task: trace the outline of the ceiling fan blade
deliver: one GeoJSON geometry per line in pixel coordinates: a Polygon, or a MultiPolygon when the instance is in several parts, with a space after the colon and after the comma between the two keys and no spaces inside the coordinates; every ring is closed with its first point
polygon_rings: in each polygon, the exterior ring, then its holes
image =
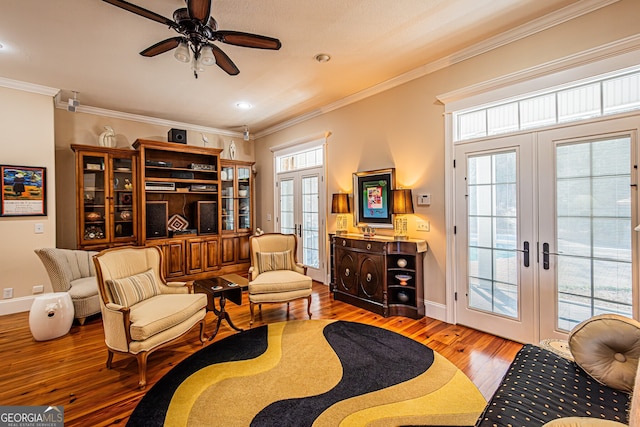
{"type": "Polygon", "coordinates": [[[216,64],[222,69],[230,75],[236,75],[240,72],[236,65],[233,62],[221,49],[216,46],[211,44],[206,45],[211,47],[216,61],[216,64]]]}
{"type": "Polygon", "coordinates": [[[161,54],[177,47],[182,40],[182,37],[174,37],[159,42],[155,44],[140,52],[140,55],[147,57],[152,57],[161,54]]]}
{"type": "Polygon", "coordinates": [[[277,39],[265,36],[241,32],[235,31],[216,31],[215,36],[220,41],[229,44],[243,47],[278,50],[281,46],[281,42],[277,39]]]}
{"type": "Polygon", "coordinates": [[[103,1],[138,15],[146,18],[169,26],[169,27],[176,28],[179,26],[175,22],[170,19],[136,5],[123,0],[103,0],[103,1]]]}
{"type": "Polygon", "coordinates": [[[187,0],[187,7],[190,17],[199,21],[203,24],[206,24],[208,20],[210,15],[211,5],[211,0],[187,0]]]}

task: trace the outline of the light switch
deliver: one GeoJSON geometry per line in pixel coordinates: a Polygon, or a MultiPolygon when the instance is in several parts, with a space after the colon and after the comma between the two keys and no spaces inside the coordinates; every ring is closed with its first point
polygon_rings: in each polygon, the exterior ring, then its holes
{"type": "Polygon", "coordinates": [[[431,198],[430,194],[424,194],[418,196],[417,203],[419,206],[423,206],[430,205],[431,201],[430,196],[431,198]]]}
{"type": "Polygon", "coordinates": [[[35,223],[34,226],[34,233],[36,234],[40,234],[44,233],[44,224],[42,223],[35,223]]]}

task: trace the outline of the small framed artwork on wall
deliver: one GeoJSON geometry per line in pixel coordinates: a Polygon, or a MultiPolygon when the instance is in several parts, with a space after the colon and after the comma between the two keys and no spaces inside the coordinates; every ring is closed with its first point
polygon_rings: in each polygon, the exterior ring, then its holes
{"type": "Polygon", "coordinates": [[[384,228],[392,228],[392,216],[390,202],[391,192],[394,188],[395,182],[395,168],[353,173],[354,207],[355,223],[359,226],[368,226],[384,228]]]}
{"type": "Polygon", "coordinates": [[[0,216],[46,216],[46,168],[42,167],[12,166],[10,165],[0,165],[0,175],[2,178],[2,191],[0,194],[0,216]]]}

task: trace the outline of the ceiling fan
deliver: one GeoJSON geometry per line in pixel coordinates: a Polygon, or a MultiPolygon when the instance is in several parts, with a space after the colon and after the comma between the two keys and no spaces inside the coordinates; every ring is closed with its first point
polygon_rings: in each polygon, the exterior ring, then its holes
{"type": "Polygon", "coordinates": [[[235,31],[219,31],[215,19],[210,16],[211,0],[185,0],[187,8],[181,8],[174,11],[172,20],[149,10],[123,0],[102,0],[108,3],[151,20],[164,24],[176,31],[180,36],[170,38],[159,42],[140,52],[144,57],[152,57],[176,49],[174,56],[181,62],[191,62],[195,77],[198,78],[198,72],[204,70],[203,66],[216,64],[230,75],[237,75],[240,71],[230,58],[218,47],[212,42],[220,42],[237,46],[262,49],[279,50],[282,43],[277,39],[265,36],[235,31]]]}

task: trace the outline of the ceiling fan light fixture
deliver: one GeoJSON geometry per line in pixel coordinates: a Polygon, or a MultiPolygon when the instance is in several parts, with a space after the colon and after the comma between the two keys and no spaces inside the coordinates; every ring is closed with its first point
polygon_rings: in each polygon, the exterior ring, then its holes
{"type": "Polygon", "coordinates": [[[197,73],[205,71],[202,63],[200,59],[196,59],[195,55],[192,59],[191,66],[192,70],[197,73]]]}
{"type": "Polygon", "coordinates": [[[215,64],[216,63],[215,58],[213,54],[212,49],[210,46],[205,46],[201,49],[201,53],[199,59],[201,64],[205,66],[210,66],[215,64]]]}
{"type": "Polygon", "coordinates": [[[180,42],[180,43],[176,49],[175,48],[174,56],[177,60],[184,63],[188,63],[191,59],[190,50],[186,42],[180,42]]]}

